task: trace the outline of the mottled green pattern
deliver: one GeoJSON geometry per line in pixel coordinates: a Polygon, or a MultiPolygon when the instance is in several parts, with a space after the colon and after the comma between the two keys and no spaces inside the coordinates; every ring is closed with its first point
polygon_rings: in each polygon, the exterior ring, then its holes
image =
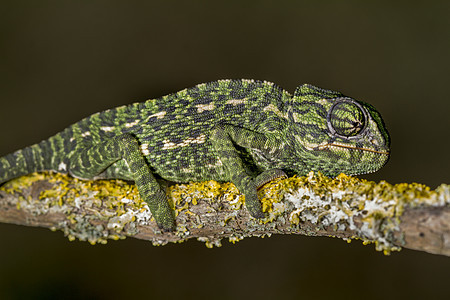
{"type": "Polygon", "coordinates": [[[256,191],[262,184],[286,173],[303,175],[312,170],[320,171],[329,176],[335,176],[342,172],[351,175],[373,172],[382,167],[389,157],[389,138],[380,115],[373,107],[345,96],[338,92],[321,89],[310,85],[302,85],[297,88],[293,96],[273,83],[251,80],[222,80],[196,86],[164,97],[100,112],[84,119],[52,137],[40,143],[0,158],[0,183],[34,171],[52,170],[85,179],[106,178],[121,178],[135,181],[142,197],[148,204],[159,226],[168,230],[175,228],[174,220],[164,192],[155,179],[154,175],[176,182],[199,181],[214,179],[220,181],[232,181],[245,196],[247,208],[254,217],[263,217],[256,191]]]}

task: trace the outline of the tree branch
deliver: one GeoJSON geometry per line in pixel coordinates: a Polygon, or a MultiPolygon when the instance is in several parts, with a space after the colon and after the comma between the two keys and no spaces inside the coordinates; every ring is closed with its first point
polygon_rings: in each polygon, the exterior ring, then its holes
{"type": "Polygon", "coordinates": [[[206,242],[207,247],[220,246],[222,238],[228,238],[232,243],[250,236],[269,236],[273,234],[300,234],[312,236],[335,236],[346,240],[359,239],[366,243],[375,243],[376,249],[388,253],[402,247],[450,256],[450,187],[444,184],[433,191],[421,184],[402,184],[392,185],[383,181],[378,183],[341,175],[334,179],[311,173],[307,176],[273,181],[260,189],[259,194],[268,217],[264,221],[251,218],[244,205],[244,199],[233,184],[212,181],[168,186],[167,194],[176,214],[177,230],[172,233],[161,232],[152,218],[147,206],[140,198],[134,185],[120,180],[84,181],[54,173],[35,173],[9,182],[0,188],[0,222],[45,227],[63,231],[71,240],[76,238],[93,243],[106,243],[107,239],[120,239],[128,236],[152,241],[154,245],[162,245],[171,242],[179,242],[192,238],[206,242]]]}

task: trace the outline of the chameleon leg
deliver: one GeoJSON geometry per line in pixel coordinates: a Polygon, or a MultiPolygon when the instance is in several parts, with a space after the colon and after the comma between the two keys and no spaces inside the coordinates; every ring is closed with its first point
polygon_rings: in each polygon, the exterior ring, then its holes
{"type": "Polygon", "coordinates": [[[144,157],[140,151],[138,141],[131,135],[125,134],[113,138],[103,143],[98,144],[78,150],[76,155],[70,159],[70,173],[77,177],[90,179],[99,174],[115,162],[123,158],[128,165],[138,189],[140,195],[148,205],[159,227],[167,231],[175,230],[175,222],[171,207],[168,202],[165,194],[152,174],[148,166],[144,157]]]}
{"type": "Polygon", "coordinates": [[[223,124],[215,127],[212,131],[211,140],[214,148],[226,169],[230,179],[245,196],[245,200],[246,206],[252,216],[256,218],[261,218],[265,216],[261,209],[261,203],[258,198],[257,193],[257,189],[266,183],[276,178],[287,175],[282,171],[277,169],[273,169],[264,171],[255,178],[253,178],[246,173],[241,159],[233,143],[233,142],[242,147],[269,151],[268,146],[268,138],[262,134],[258,133],[242,128],[230,125],[223,124]]]}

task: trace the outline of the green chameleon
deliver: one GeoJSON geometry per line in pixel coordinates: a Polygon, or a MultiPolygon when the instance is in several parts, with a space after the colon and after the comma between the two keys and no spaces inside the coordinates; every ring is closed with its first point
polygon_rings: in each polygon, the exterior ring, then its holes
{"type": "Polygon", "coordinates": [[[89,116],[48,139],[0,158],[0,184],[13,178],[37,171],[51,170],[84,179],[117,178],[134,181],[142,198],[146,201],[159,227],[166,231],[175,230],[175,220],[164,190],[157,181],[155,176],[171,181],[178,182],[215,180],[233,182],[245,196],[246,207],[254,218],[264,217],[256,189],[274,178],[293,174],[304,175],[311,171],[319,171],[328,176],[335,176],[342,172],[351,175],[375,172],[387,162],[389,155],[389,136],[379,113],[370,105],[345,96],[338,92],[323,89],[307,84],[299,86],[292,95],[271,82],[252,80],[222,80],[202,84],[156,99],[108,110],[89,116]]]}

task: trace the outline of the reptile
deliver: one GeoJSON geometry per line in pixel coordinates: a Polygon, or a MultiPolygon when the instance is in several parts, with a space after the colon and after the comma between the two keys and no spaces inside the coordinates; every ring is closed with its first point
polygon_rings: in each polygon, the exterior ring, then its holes
{"type": "Polygon", "coordinates": [[[166,232],[176,229],[175,219],[162,185],[158,182],[158,178],[176,182],[217,180],[233,182],[245,198],[245,205],[252,217],[259,218],[265,217],[257,193],[258,188],[275,178],[294,175],[305,175],[311,171],[319,171],[331,178],[341,173],[356,175],[373,172],[381,168],[389,159],[390,139],[381,116],[373,106],[336,92],[305,84],[298,86],[293,95],[270,81],[243,80],[221,80],[197,85],[166,96],[111,109],[91,115],[43,141],[12,153],[0,158],[0,184],[28,173],[49,170],[88,180],[114,178],[134,181],[141,197],[147,204],[158,226],[166,232]]]}

